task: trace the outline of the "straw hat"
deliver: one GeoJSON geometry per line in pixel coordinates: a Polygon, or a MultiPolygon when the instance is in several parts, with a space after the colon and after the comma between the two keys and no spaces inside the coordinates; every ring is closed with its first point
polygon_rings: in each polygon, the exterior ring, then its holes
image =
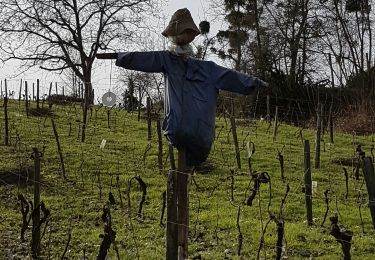
{"type": "Polygon", "coordinates": [[[187,8],[183,8],[176,11],[173,15],[168,25],[162,33],[162,35],[166,37],[171,36],[177,36],[181,34],[182,34],[186,29],[190,35],[191,33],[192,38],[193,38],[199,34],[200,34],[200,32],[193,20],[190,12],[187,8]]]}

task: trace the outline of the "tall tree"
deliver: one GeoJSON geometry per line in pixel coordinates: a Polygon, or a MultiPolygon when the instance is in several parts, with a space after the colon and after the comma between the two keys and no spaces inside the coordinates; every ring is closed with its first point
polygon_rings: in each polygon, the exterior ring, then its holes
{"type": "Polygon", "coordinates": [[[42,69],[50,71],[62,71],[66,69],[72,69],[76,76],[81,79],[85,86],[85,101],[83,109],[82,130],[82,143],[85,139],[85,134],[88,108],[93,101],[92,80],[92,72],[95,56],[100,48],[108,48],[114,45],[118,40],[131,37],[137,24],[141,21],[141,14],[153,10],[152,0],[9,0],[0,2],[1,15],[0,20],[0,48],[3,61],[13,59],[22,61],[24,66],[38,66],[42,69]]]}

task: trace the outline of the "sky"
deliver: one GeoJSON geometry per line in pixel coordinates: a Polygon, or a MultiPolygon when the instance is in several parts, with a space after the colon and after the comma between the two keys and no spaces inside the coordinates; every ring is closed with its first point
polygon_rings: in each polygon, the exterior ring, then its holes
{"type": "MultiPolygon", "coordinates": [[[[24,73],[17,67],[18,63],[15,61],[10,61],[5,64],[0,64],[0,80],[7,78],[8,84],[8,89],[18,92],[20,79],[30,82],[36,82],[36,78],[40,79],[42,87],[41,93],[47,93],[48,91],[49,82],[58,82],[59,85],[64,85],[60,76],[54,73],[43,71],[37,68],[33,68],[24,73]]],[[[163,12],[166,19],[165,23],[168,24],[170,18],[176,10],[183,8],[187,8],[189,9],[196,24],[198,25],[201,20],[208,20],[211,24],[211,31],[214,33],[223,25],[216,22],[213,22],[209,15],[210,7],[207,0],[169,0],[163,8],[163,12]]],[[[93,75],[93,86],[97,95],[99,96],[107,90],[113,87],[116,83],[114,79],[115,75],[115,66],[113,61],[105,61],[97,64],[97,68],[93,75]]],[[[164,37],[160,35],[160,40],[164,37]]],[[[18,96],[17,93],[14,95],[18,96]]]]}

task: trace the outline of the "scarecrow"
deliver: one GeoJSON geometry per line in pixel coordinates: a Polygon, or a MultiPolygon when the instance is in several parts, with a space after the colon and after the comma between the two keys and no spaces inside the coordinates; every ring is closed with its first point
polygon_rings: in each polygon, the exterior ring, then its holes
{"type": "Polygon", "coordinates": [[[164,134],[170,143],[179,150],[185,150],[187,166],[196,166],[205,161],[208,156],[215,137],[215,127],[216,103],[219,90],[224,90],[247,95],[252,93],[257,88],[269,85],[255,77],[222,67],[211,61],[198,60],[193,58],[193,51],[191,43],[200,32],[193,20],[189,10],[185,8],[175,11],[166,29],[162,32],[163,36],[167,37],[170,43],[168,51],[126,52],[97,54],[97,59],[116,59],[116,65],[127,69],[145,72],[163,73],[165,77],[165,95],[164,120],[162,126],[164,134]]]}

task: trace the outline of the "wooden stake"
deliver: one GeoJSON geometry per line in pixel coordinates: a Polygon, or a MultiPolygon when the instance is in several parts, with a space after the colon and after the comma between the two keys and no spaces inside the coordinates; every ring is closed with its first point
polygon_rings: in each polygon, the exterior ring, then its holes
{"type": "Polygon", "coordinates": [[[278,124],[278,106],[276,106],[275,115],[274,125],[273,134],[273,141],[276,141],[277,132],[278,124]]]}
{"type": "Polygon", "coordinates": [[[183,148],[178,151],[178,163],[177,186],[177,195],[178,207],[177,211],[178,215],[177,214],[178,220],[178,244],[179,248],[178,253],[178,259],[183,260],[188,258],[188,227],[189,223],[188,214],[189,210],[188,201],[188,175],[186,163],[186,152],[183,148]]]}
{"type": "Polygon", "coordinates": [[[148,141],[151,141],[152,136],[151,123],[151,99],[148,95],[147,100],[147,117],[148,133],[148,141]]]}
{"type": "Polygon", "coordinates": [[[22,91],[22,87],[23,83],[21,78],[20,83],[19,93],[19,97],[18,101],[20,102],[21,101],[22,91]]]}
{"type": "Polygon", "coordinates": [[[64,162],[63,157],[63,155],[57,131],[53,118],[51,118],[52,125],[54,134],[55,137],[58,150],[59,158],[60,158],[60,162],[62,173],[62,177],[63,175],[64,180],[66,180],[66,174],[64,162]]]}
{"type": "Polygon", "coordinates": [[[322,104],[319,103],[318,105],[317,112],[316,130],[315,149],[315,168],[318,169],[320,168],[320,155],[321,145],[320,147],[321,139],[321,131],[322,123],[321,114],[323,110],[323,108],[322,104]]]}
{"type": "Polygon", "coordinates": [[[237,134],[236,123],[234,114],[234,104],[232,99],[231,104],[231,111],[230,120],[232,133],[234,145],[235,147],[235,153],[237,165],[238,169],[241,169],[241,162],[240,151],[239,147],[237,134]]]}
{"type": "Polygon", "coordinates": [[[311,172],[310,151],[310,147],[309,140],[305,140],[304,145],[304,179],[305,197],[307,216],[307,222],[309,226],[313,225],[312,208],[312,187],[311,172]]]}
{"type": "Polygon", "coordinates": [[[163,150],[162,135],[160,119],[158,116],[157,123],[157,127],[158,145],[158,163],[159,173],[162,174],[163,172],[163,150]]]}
{"type": "Polygon", "coordinates": [[[26,80],[25,82],[25,102],[26,114],[28,117],[28,84],[26,80]]]}
{"type": "Polygon", "coordinates": [[[167,192],[167,216],[166,239],[166,260],[174,260],[178,259],[178,231],[177,208],[177,186],[176,188],[177,181],[175,169],[173,169],[168,173],[167,192]]]}
{"type": "Polygon", "coordinates": [[[7,85],[7,81],[5,78],[4,83],[5,90],[4,103],[4,118],[5,122],[4,131],[4,145],[8,146],[9,144],[9,128],[8,111],[8,92],[7,85]]]}
{"type": "Polygon", "coordinates": [[[41,156],[37,148],[33,148],[34,166],[34,210],[32,214],[32,219],[33,223],[32,230],[32,239],[31,244],[32,254],[34,259],[38,259],[40,255],[40,156],[41,156]]]}
{"type": "Polygon", "coordinates": [[[40,83],[38,78],[37,80],[37,86],[36,95],[37,109],[38,109],[40,108],[39,103],[40,88],[40,83]]]}
{"type": "Polygon", "coordinates": [[[270,117],[270,97],[271,96],[267,95],[267,101],[266,99],[267,104],[266,102],[267,107],[267,111],[266,120],[269,124],[271,120],[270,117]]]}
{"type": "Polygon", "coordinates": [[[362,166],[365,179],[368,192],[369,200],[369,206],[372,219],[372,221],[374,229],[375,229],[375,174],[372,159],[371,157],[366,157],[362,159],[362,166]]]}
{"type": "Polygon", "coordinates": [[[334,126],[333,122],[332,109],[333,105],[332,102],[330,107],[329,114],[329,127],[330,139],[330,143],[333,144],[334,142],[334,126]]]}

